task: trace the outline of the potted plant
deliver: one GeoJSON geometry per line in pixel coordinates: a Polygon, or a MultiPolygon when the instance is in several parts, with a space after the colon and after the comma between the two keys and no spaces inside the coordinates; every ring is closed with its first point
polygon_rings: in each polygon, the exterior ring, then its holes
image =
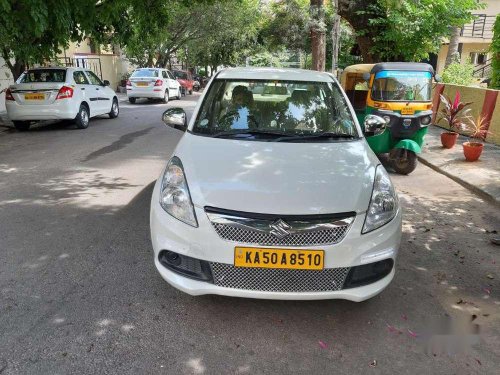
{"type": "Polygon", "coordinates": [[[458,132],[464,128],[464,120],[471,108],[465,108],[473,103],[471,102],[464,103],[460,101],[460,94],[457,90],[453,102],[448,95],[440,95],[441,101],[443,103],[443,107],[440,111],[440,116],[438,123],[442,120],[446,121],[450,131],[443,132],[441,135],[441,142],[444,148],[448,149],[453,148],[458,137],[458,132]]]}
{"type": "Polygon", "coordinates": [[[482,142],[485,138],[487,134],[491,134],[488,130],[488,122],[485,117],[479,116],[476,121],[469,117],[467,126],[469,135],[469,141],[463,143],[463,147],[464,155],[467,161],[474,161],[478,160],[483,150],[484,146],[482,142]]]}

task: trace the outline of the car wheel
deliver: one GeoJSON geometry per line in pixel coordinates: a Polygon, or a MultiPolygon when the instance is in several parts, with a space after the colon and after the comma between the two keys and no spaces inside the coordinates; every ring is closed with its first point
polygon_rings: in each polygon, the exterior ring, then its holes
{"type": "Polygon", "coordinates": [[[81,104],[79,110],[79,111],[74,121],[78,129],[86,129],[89,125],[89,112],[87,107],[83,104],[81,104]]]}
{"type": "MultiPolygon", "coordinates": [[[[399,174],[407,175],[414,171],[417,165],[417,158],[416,154],[412,151],[403,149],[396,149],[398,150],[393,150],[395,155],[391,155],[391,163],[394,170],[399,174]]],[[[393,154],[393,152],[390,153],[393,154]]]]}
{"type": "Polygon", "coordinates": [[[109,117],[112,119],[118,117],[119,113],[119,106],[117,98],[114,98],[113,101],[112,105],[111,110],[109,113],[109,117]]]}
{"type": "Polygon", "coordinates": [[[128,99],[131,104],[135,104],[136,100],[136,98],[132,98],[132,97],[128,99]]]}
{"type": "Polygon", "coordinates": [[[181,100],[182,96],[182,88],[180,87],[178,88],[178,92],[177,99],[180,100],[181,100]]]}
{"type": "Polygon", "coordinates": [[[13,121],[14,127],[19,131],[25,131],[29,130],[31,123],[28,121],[13,121]]]}
{"type": "Polygon", "coordinates": [[[189,90],[189,95],[192,95],[193,94],[193,90],[189,90]]]}
{"type": "Polygon", "coordinates": [[[169,99],[169,95],[168,90],[165,90],[164,97],[163,96],[163,101],[164,103],[168,103],[169,99]]]}

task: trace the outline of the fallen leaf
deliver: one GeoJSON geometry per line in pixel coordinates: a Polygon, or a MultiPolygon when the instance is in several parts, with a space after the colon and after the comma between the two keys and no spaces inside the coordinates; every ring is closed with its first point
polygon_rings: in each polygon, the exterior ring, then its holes
{"type": "Polygon", "coordinates": [[[494,276],[490,274],[489,273],[486,277],[489,279],[494,279],[494,276]]]}
{"type": "Polygon", "coordinates": [[[479,365],[482,365],[481,361],[479,359],[475,358],[475,359],[479,365]]]}
{"type": "Polygon", "coordinates": [[[377,360],[374,359],[369,365],[371,367],[376,367],[377,365],[377,360]]]}
{"type": "Polygon", "coordinates": [[[489,296],[491,293],[491,289],[487,288],[483,288],[483,291],[487,293],[489,296]]]}
{"type": "Polygon", "coordinates": [[[471,317],[471,321],[474,321],[477,317],[476,313],[475,315],[474,313],[471,317]]]}
{"type": "Polygon", "coordinates": [[[407,320],[409,319],[407,318],[406,314],[402,314],[401,317],[402,319],[406,321],[407,320]]]}
{"type": "Polygon", "coordinates": [[[328,347],[328,346],[324,341],[320,340],[318,342],[319,346],[323,349],[327,349],[328,347]]]}
{"type": "Polygon", "coordinates": [[[413,338],[417,338],[419,336],[418,334],[414,332],[409,329],[407,330],[409,334],[409,335],[413,337],[413,338]]]}
{"type": "Polygon", "coordinates": [[[461,299],[460,299],[455,303],[457,304],[461,304],[465,302],[461,299]]]}

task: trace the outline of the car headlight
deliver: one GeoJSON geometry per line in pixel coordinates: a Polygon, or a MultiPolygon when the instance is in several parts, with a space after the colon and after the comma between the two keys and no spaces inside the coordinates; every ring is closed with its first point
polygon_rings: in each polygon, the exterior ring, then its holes
{"type": "Polygon", "coordinates": [[[397,213],[399,202],[393,186],[388,174],[380,164],[376,169],[375,177],[371,199],[366,215],[365,222],[362,231],[363,234],[374,230],[382,226],[392,220],[397,213]]]}
{"type": "Polygon", "coordinates": [[[198,226],[188,186],[181,161],[178,157],[174,156],[169,162],[167,167],[162,177],[160,193],[160,204],[167,213],[179,220],[194,227],[198,226]]]}
{"type": "Polygon", "coordinates": [[[431,120],[431,116],[428,115],[423,117],[420,120],[420,122],[421,124],[426,126],[430,124],[432,119],[431,120]]]}

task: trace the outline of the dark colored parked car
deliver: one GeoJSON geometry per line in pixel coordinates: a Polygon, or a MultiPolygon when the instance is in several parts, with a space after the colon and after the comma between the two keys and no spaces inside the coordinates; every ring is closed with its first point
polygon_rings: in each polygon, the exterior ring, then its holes
{"type": "Polygon", "coordinates": [[[174,69],[173,73],[177,80],[181,85],[183,89],[185,95],[188,94],[192,94],[194,81],[192,75],[189,71],[175,70],[174,69]]]}

